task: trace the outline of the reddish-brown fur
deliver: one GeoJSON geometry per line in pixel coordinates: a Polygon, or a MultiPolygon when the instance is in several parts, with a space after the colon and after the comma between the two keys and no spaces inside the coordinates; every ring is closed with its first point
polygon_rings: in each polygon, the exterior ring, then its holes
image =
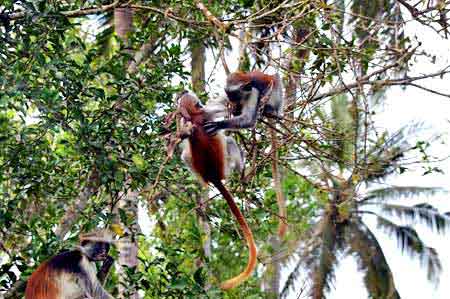
{"type": "Polygon", "coordinates": [[[227,77],[227,85],[235,85],[240,84],[245,85],[246,83],[253,82],[260,91],[265,90],[272,81],[274,85],[274,88],[278,86],[279,82],[274,75],[269,75],[264,73],[260,71],[244,72],[239,71],[231,74],[227,77]]]}
{"type": "Polygon", "coordinates": [[[209,136],[203,127],[204,122],[209,120],[207,115],[202,107],[198,106],[199,102],[197,98],[188,94],[184,94],[180,99],[179,109],[183,117],[188,121],[193,122],[193,130],[189,138],[193,170],[207,183],[212,183],[220,192],[226,200],[233,214],[241,227],[249,249],[249,257],[246,269],[238,275],[222,283],[221,287],[224,289],[229,289],[238,285],[247,279],[252,274],[256,264],[257,252],[252,233],[242,214],[236,204],[232,196],[220,180],[225,179],[225,145],[222,136],[218,134],[213,136],[209,136]]]}
{"type": "Polygon", "coordinates": [[[28,280],[25,295],[25,299],[59,299],[59,289],[56,284],[55,277],[55,271],[51,271],[48,265],[48,261],[40,265],[33,273],[28,280]]]}
{"type": "Polygon", "coordinates": [[[225,152],[222,138],[219,135],[209,136],[203,128],[203,123],[208,120],[202,108],[196,107],[198,100],[189,94],[184,94],[180,100],[180,105],[189,116],[184,115],[185,119],[189,117],[194,126],[192,134],[189,138],[192,158],[192,162],[194,169],[202,178],[207,183],[223,180],[225,176],[225,152]]]}

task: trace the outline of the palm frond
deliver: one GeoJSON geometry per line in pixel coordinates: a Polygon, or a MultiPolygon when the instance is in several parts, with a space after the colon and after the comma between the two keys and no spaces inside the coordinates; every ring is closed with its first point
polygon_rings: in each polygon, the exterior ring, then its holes
{"type": "Polygon", "coordinates": [[[353,148],[353,139],[352,135],[354,130],[354,123],[352,117],[348,108],[348,101],[346,95],[344,95],[334,97],[331,103],[331,108],[332,124],[334,127],[333,134],[330,141],[333,145],[332,150],[332,155],[338,158],[339,164],[341,171],[345,166],[345,161],[351,160],[351,156],[353,148]]]}
{"type": "Polygon", "coordinates": [[[107,12],[98,18],[99,26],[99,32],[96,36],[96,45],[99,49],[99,55],[105,56],[109,54],[112,48],[112,38],[114,35],[113,12],[107,12]]]}
{"type": "Polygon", "coordinates": [[[336,231],[330,221],[323,232],[322,237],[322,243],[315,254],[315,258],[312,264],[312,275],[311,298],[316,299],[321,299],[325,298],[325,292],[330,290],[331,286],[335,279],[334,269],[337,262],[336,253],[336,231]]]}
{"type": "Polygon", "coordinates": [[[427,274],[427,279],[430,281],[434,281],[438,282],[439,280],[439,275],[442,271],[442,267],[439,256],[435,248],[430,247],[426,247],[426,251],[427,257],[424,266],[428,269],[427,274]]]}
{"type": "Polygon", "coordinates": [[[388,149],[384,152],[374,155],[369,156],[367,165],[366,174],[366,182],[373,182],[378,181],[393,173],[397,167],[399,162],[404,156],[406,149],[403,147],[397,146],[399,147],[392,147],[388,149]]]}
{"type": "Polygon", "coordinates": [[[280,294],[280,298],[286,298],[287,296],[290,291],[295,291],[296,282],[298,281],[302,268],[304,264],[302,257],[300,257],[290,274],[288,276],[286,281],[280,294]]]}
{"type": "Polygon", "coordinates": [[[439,233],[444,233],[450,226],[450,218],[446,215],[439,213],[435,208],[428,204],[419,204],[411,207],[407,206],[398,205],[390,204],[382,204],[382,210],[390,215],[394,215],[406,220],[411,221],[418,221],[423,224],[427,225],[431,229],[439,233]]]}
{"type": "Polygon", "coordinates": [[[374,144],[368,149],[368,161],[366,177],[366,183],[377,181],[384,178],[395,171],[400,161],[404,156],[404,154],[414,148],[408,141],[411,135],[416,133],[424,126],[420,123],[415,123],[412,125],[408,125],[401,128],[389,136],[386,132],[382,134],[374,144]]]}
{"type": "Polygon", "coordinates": [[[343,251],[345,244],[343,241],[343,226],[336,224],[334,213],[328,213],[324,216],[321,226],[322,224],[321,244],[313,254],[312,259],[306,260],[306,262],[309,262],[308,269],[312,269],[310,275],[312,282],[310,293],[311,298],[316,299],[321,299],[325,298],[325,293],[330,290],[335,279],[335,275],[334,271],[338,263],[337,254],[339,251],[343,251]]]}
{"type": "Polygon", "coordinates": [[[309,248],[305,248],[300,255],[299,260],[294,269],[289,275],[281,293],[282,298],[286,297],[289,291],[293,289],[300,273],[304,266],[309,272],[309,276],[311,280],[310,296],[314,299],[320,299],[325,298],[325,293],[331,289],[335,276],[334,271],[338,261],[336,256],[338,252],[344,251],[345,246],[342,226],[337,225],[332,214],[327,213],[317,225],[317,232],[313,235],[314,240],[310,244],[309,248]]]}
{"type": "Polygon", "coordinates": [[[364,282],[369,294],[370,298],[376,299],[380,298],[391,299],[399,299],[400,297],[395,286],[392,273],[381,248],[376,238],[367,226],[360,221],[352,221],[348,226],[348,234],[345,235],[349,238],[348,242],[350,246],[349,252],[353,254],[357,259],[359,270],[364,272],[364,282]]]}
{"type": "Polygon", "coordinates": [[[427,247],[421,239],[414,228],[407,226],[398,225],[382,217],[378,216],[377,218],[379,227],[383,228],[387,233],[392,234],[396,237],[402,251],[407,253],[412,257],[420,260],[422,266],[425,266],[427,270],[427,277],[429,281],[438,283],[440,274],[442,270],[440,259],[435,249],[431,247],[427,247]]]}
{"type": "Polygon", "coordinates": [[[323,220],[318,222],[315,226],[308,230],[305,234],[306,238],[302,240],[296,244],[298,248],[295,254],[290,255],[286,261],[292,262],[296,261],[294,268],[288,276],[280,294],[280,298],[284,298],[288,295],[289,291],[295,291],[296,284],[300,276],[301,272],[307,264],[311,264],[316,252],[321,243],[320,236],[324,227],[323,220]]]}
{"type": "Polygon", "coordinates": [[[444,189],[437,187],[429,187],[407,186],[393,186],[385,188],[380,188],[373,190],[369,191],[366,196],[361,201],[382,201],[396,199],[400,199],[411,198],[419,196],[431,196],[435,195],[439,192],[444,192],[444,189]]]}

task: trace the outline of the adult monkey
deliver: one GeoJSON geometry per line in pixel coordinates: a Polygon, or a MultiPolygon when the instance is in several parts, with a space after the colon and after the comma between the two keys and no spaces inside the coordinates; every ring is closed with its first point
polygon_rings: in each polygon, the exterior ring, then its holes
{"type": "Polygon", "coordinates": [[[112,264],[112,257],[108,256],[109,247],[112,242],[112,238],[103,231],[86,234],[80,236],[80,245],[73,250],[63,252],[54,256],[40,265],[32,274],[28,280],[25,295],[25,299],[77,299],[85,297],[95,299],[114,299],[103,287],[100,281],[106,278],[106,272],[112,264]],[[98,277],[94,261],[104,261],[108,269],[103,266],[98,277]]]}
{"type": "MultiPolygon", "coordinates": [[[[221,140],[222,139],[225,146],[225,179],[233,172],[241,174],[244,168],[245,161],[245,157],[244,153],[237,144],[234,138],[230,136],[220,135],[221,140]]],[[[211,121],[222,118],[227,117],[227,100],[224,96],[219,98],[212,98],[207,101],[205,105],[201,107],[205,121],[211,121]]],[[[191,148],[188,141],[185,139],[182,144],[182,150],[181,158],[190,169],[193,169],[191,148]]],[[[191,124],[187,123],[184,117],[181,120],[181,126],[189,131],[185,137],[188,137],[192,128],[191,124]]],[[[180,96],[180,100],[182,95],[188,92],[185,91],[180,96]]]]}
{"type": "Polygon", "coordinates": [[[240,226],[247,243],[249,250],[249,256],[246,268],[238,275],[220,284],[222,289],[228,289],[233,288],[241,283],[250,277],[256,265],[257,258],[257,251],[252,232],[230,193],[223,184],[222,181],[226,176],[230,161],[227,157],[228,153],[226,141],[221,133],[211,136],[206,133],[203,127],[204,122],[211,120],[214,115],[209,113],[201,104],[197,96],[185,93],[180,96],[178,110],[185,121],[192,123],[192,129],[188,137],[188,146],[184,151],[182,156],[186,163],[201,180],[205,183],[210,183],[216,187],[225,199],[240,226]]]}
{"type": "Polygon", "coordinates": [[[278,235],[283,238],[287,230],[286,215],[287,217],[286,207],[281,185],[277,160],[277,141],[275,132],[273,118],[281,117],[283,109],[284,101],[281,79],[278,74],[272,75],[268,75],[258,71],[250,72],[237,72],[230,74],[227,78],[225,89],[228,99],[233,105],[232,113],[235,117],[223,120],[206,122],[204,126],[205,130],[208,134],[213,135],[219,130],[223,129],[228,130],[247,128],[254,127],[258,118],[261,113],[269,118],[271,126],[272,158],[272,169],[274,184],[279,212],[280,221],[278,231],[278,235]]]}

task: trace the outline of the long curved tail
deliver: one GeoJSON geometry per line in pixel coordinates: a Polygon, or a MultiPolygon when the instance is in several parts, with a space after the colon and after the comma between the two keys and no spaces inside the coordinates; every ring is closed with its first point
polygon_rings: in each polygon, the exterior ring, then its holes
{"type": "Polygon", "coordinates": [[[239,209],[236,204],[232,196],[220,180],[217,182],[212,182],[214,185],[220,192],[226,200],[228,205],[237,221],[238,222],[246,240],[249,251],[249,256],[247,265],[244,271],[243,271],[238,275],[226,281],[221,284],[221,288],[225,290],[230,289],[235,287],[244,281],[251,276],[256,265],[257,259],[257,251],[252,232],[247,223],[244,217],[239,209]]]}
{"type": "Polygon", "coordinates": [[[274,184],[274,188],[275,188],[280,220],[279,219],[278,236],[281,238],[283,238],[287,231],[288,227],[286,220],[287,215],[286,206],[284,195],[282,191],[280,174],[278,168],[278,147],[277,145],[275,129],[274,130],[275,123],[272,119],[270,122],[273,127],[270,128],[271,139],[272,145],[271,152],[272,150],[272,173],[274,184]]]}

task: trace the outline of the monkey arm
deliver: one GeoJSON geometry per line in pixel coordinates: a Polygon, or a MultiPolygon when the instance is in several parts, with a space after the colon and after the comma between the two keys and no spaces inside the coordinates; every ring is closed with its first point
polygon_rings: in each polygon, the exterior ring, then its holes
{"type": "Polygon", "coordinates": [[[256,123],[257,118],[258,114],[259,94],[258,90],[254,87],[251,94],[246,102],[242,104],[242,111],[241,115],[232,118],[219,121],[213,121],[205,122],[204,127],[205,131],[210,135],[216,134],[218,130],[225,129],[231,129],[252,128],[256,123]]]}
{"type": "Polygon", "coordinates": [[[103,287],[97,277],[95,273],[95,266],[91,264],[87,265],[83,263],[80,265],[82,270],[79,274],[78,282],[81,288],[88,297],[88,298],[103,299],[114,299],[103,287]]]}
{"type": "Polygon", "coordinates": [[[100,269],[97,274],[97,277],[99,281],[102,285],[104,284],[108,276],[110,269],[114,263],[114,258],[108,255],[104,261],[100,269]]]}
{"type": "Polygon", "coordinates": [[[193,125],[191,121],[186,120],[183,118],[181,118],[179,124],[178,133],[178,137],[183,140],[189,137],[192,133],[193,129],[193,125]]]}
{"type": "Polygon", "coordinates": [[[181,158],[190,169],[193,169],[192,160],[192,156],[189,143],[188,141],[184,140],[181,144],[182,151],[181,158]]]}

